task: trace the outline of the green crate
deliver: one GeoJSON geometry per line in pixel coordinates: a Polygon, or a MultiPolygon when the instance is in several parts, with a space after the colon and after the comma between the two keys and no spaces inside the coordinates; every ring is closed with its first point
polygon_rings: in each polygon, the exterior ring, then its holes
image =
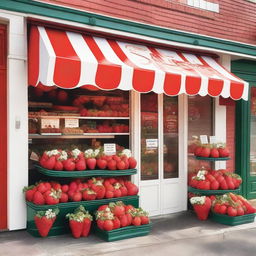
{"type": "Polygon", "coordinates": [[[210,217],[213,221],[226,225],[228,225],[232,226],[244,224],[254,222],[255,218],[255,214],[249,214],[240,216],[232,217],[227,215],[214,213],[215,212],[211,212],[210,217]]]}
{"type": "Polygon", "coordinates": [[[121,240],[135,237],[148,235],[150,232],[152,228],[152,223],[148,223],[150,224],[147,224],[139,226],[129,226],[109,231],[105,231],[100,229],[96,226],[95,228],[94,226],[94,233],[99,237],[104,240],[109,242],[121,240]]]}
{"type": "Polygon", "coordinates": [[[117,170],[95,170],[75,171],[63,171],[49,170],[42,167],[38,165],[35,165],[36,170],[42,174],[43,174],[50,177],[68,177],[72,178],[83,177],[107,177],[120,176],[124,176],[133,175],[137,173],[137,169],[117,170]]]}
{"type": "Polygon", "coordinates": [[[97,210],[99,206],[110,203],[111,202],[122,201],[126,204],[130,204],[137,208],[139,205],[139,196],[129,196],[116,198],[106,199],[87,201],[74,202],[62,203],[55,205],[36,205],[30,202],[26,202],[27,206],[27,231],[32,235],[36,237],[40,236],[36,228],[34,221],[34,217],[37,211],[44,211],[50,208],[59,208],[60,211],[55,221],[51,230],[50,231],[48,236],[55,236],[63,234],[70,232],[69,229],[68,221],[65,217],[67,213],[72,213],[80,205],[84,206],[92,215],[97,210]]]}
{"type": "Polygon", "coordinates": [[[204,190],[198,189],[188,186],[188,192],[195,193],[193,194],[208,195],[221,195],[223,194],[232,192],[233,193],[240,194],[240,186],[238,189],[232,190],[204,190]]]}

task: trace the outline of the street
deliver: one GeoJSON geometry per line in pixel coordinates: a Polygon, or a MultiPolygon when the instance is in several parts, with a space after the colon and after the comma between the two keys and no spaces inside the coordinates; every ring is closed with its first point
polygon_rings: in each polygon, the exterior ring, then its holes
{"type": "Polygon", "coordinates": [[[182,213],[169,215],[158,218],[153,218],[153,229],[149,236],[139,237],[113,242],[106,242],[98,238],[92,234],[88,238],[74,239],[69,234],[57,237],[44,238],[34,238],[25,231],[4,232],[0,233],[0,256],[11,256],[16,255],[23,256],[77,256],[102,255],[107,256],[150,255],[173,255],[177,256],[196,255],[208,256],[217,255],[230,256],[228,255],[247,256],[251,256],[255,255],[256,244],[255,240],[256,234],[256,222],[232,227],[219,224],[210,220],[204,221],[198,221],[193,212],[188,211],[182,213]]]}

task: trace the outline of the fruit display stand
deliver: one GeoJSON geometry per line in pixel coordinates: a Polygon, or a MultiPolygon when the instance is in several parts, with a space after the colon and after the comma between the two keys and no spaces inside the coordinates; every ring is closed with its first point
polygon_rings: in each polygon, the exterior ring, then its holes
{"type": "Polygon", "coordinates": [[[112,202],[123,201],[124,203],[133,205],[134,207],[138,207],[139,203],[139,196],[127,196],[125,197],[114,198],[108,199],[95,200],[87,201],[73,202],[61,203],[54,205],[37,205],[30,202],[26,202],[27,208],[27,231],[32,235],[36,237],[40,237],[38,231],[35,225],[34,218],[36,211],[44,211],[50,208],[56,208],[58,207],[60,211],[56,220],[52,228],[49,233],[49,236],[56,236],[71,232],[69,230],[68,221],[65,217],[67,213],[73,212],[75,209],[81,205],[85,207],[90,213],[94,213],[98,208],[100,206],[112,202]]]}
{"type": "Polygon", "coordinates": [[[212,212],[211,212],[210,216],[211,220],[212,220],[221,224],[233,226],[238,225],[254,222],[255,218],[255,214],[247,214],[245,215],[232,217],[227,215],[219,214],[212,212]]]}
{"type": "Polygon", "coordinates": [[[139,226],[129,226],[109,231],[105,231],[100,229],[96,226],[95,225],[94,230],[95,234],[104,240],[110,242],[124,239],[131,238],[135,237],[148,235],[151,230],[152,226],[152,222],[148,224],[139,226]]]}
{"type": "Polygon", "coordinates": [[[238,194],[240,193],[240,188],[233,190],[206,190],[198,189],[188,186],[188,192],[190,192],[194,194],[201,195],[220,195],[230,192],[238,194]]]}
{"type": "Polygon", "coordinates": [[[75,171],[63,171],[49,170],[42,167],[38,165],[35,165],[36,170],[42,174],[52,177],[74,178],[83,177],[105,177],[124,176],[133,175],[137,173],[137,170],[135,169],[119,170],[95,170],[75,171]]]}

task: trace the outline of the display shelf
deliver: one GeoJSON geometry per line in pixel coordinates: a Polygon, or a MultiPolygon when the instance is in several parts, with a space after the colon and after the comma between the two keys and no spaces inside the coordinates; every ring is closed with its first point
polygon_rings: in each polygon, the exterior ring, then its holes
{"type": "Polygon", "coordinates": [[[255,214],[247,214],[245,215],[232,217],[227,215],[214,213],[215,212],[211,212],[210,217],[213,221],[226,225],[228,225],[232,226],[244,224],[254,222],[255,218],[255,214]]]}
{"type": "Polygon", "coordinates": [[[66,218],[66,213],[72,213],[75,209],[81,205],[84,206],[92,215],[97,210],[99,206],[113,202],[122,201],[127,205],[131,204],[137,209],[139,205],[139,196],[130,196],[106,199],[87,201],[74,202],[62,203],[54,205],[36,205],[30,202],[26,202],[27,208],[27,232],[36,237],[40,237],[34,221],[34,217],[37,211],[45,211],[49,209],[59,208],[60,211],[54,223],[52,228],[49,233],[49,236],[53,236],[62,235],[70,232],[68,221],[66,218]]]}
{"type": "Polygon", "coordinates": [[[48,115],[50,116],[44,115],[46,116],[41,116],[29,117],[29,119],[33,119],[38,118],[38,119],[42,118],[47,119],[58,119],[56,118],[62,119],[66,119],[64,118],[71,119],[77,119],[94,120],[128,120],[131,118],[129,117],[111,117],[113,116],[109,117],[90,117],[84,116],[86,117],[80,116],[68,116],[60,115],[54,116],[48,115]]]}
{"type": "Polygon", "coordinates": [[[193,194],[208,195],[221,195],[226,193],[230,193],[230,192],[238,194],[240,193],[240,186],[238,189],[232,190],[204,190],[198,189],[188,186],[188,192],[195,193],[193,194]]]}
{"type": "Polygon", "coordinates": [[[206,157],[202,157],[196,156],[194,157],[198,160],[213,161],[223,161],[230,160],[230,157],[215,158],[206,157]]]}
{"type": "Polygon", "coordinates": [[[136,237],[148,235],[152,228],[152,223],[147,224],[138,226],[133,226],[133,225],[116,229],[109,231],[102,230],[100,229],[96,226],[94,228],[94,233],[99,237],[106,241],[110,242],[115,241],[136,237]]]}
{"type": "Polygon", "coordinates": [[[58,135],[57,135],[53,133],[47,133],[47,135],[37,134],[29,134],[29,139],[45,139],[54,138],[73,139],[77,139],[96,138],[115,138],[115,136],[126,136],[131,134],[129,133],[91,133],[77,134],[73,134],[67,135],[69,134],[62,135],[64,134],[58,135]]]}
{"type": "Polygon", "coordinates": [[[75,171],[63,171],[49,170],[42,167],[38,165],[35,165],[37,171],[47,176],[54,177],[74,177],[72,178],[81,177],[107,177],[120,176],[124,176],[133,175],[137,173],[137,169],[117,170],[95,170],[75,171]]]}

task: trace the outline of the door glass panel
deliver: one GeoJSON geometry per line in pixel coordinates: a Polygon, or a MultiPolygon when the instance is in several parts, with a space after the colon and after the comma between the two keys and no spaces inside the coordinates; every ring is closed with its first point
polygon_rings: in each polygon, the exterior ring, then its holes
{"type": "Polygon", "coordinates": [[[149,93],[147,94],[141,94],[141,180],[147,180],[158,179],[159,175],[158,168],[158,95],[154,93],[149,93]]]}
{"type": "Polygon", "coordinates": [[[207,135],[209,136],[213,134],[213,99],[209,96],[201,97],[203,96],[192,96],[188,97],[188,170],[189,174],[193,173],[196,170],[200,169],[201,167],[210,168],[212,167],[210,161],[200,161],[195,159],[193,153],[196,146],[199,140],[199,135],[207,135]]]}
{"type": "Polygon", "coordinates": [[[177,178],[178,176],[178,97],[171,97],[164,95],[163,105],[163,109],[164,113],[163,112],[164,128],[164,139],[163,143],[164,143],[163,147],[164,155],[164,178],[177,178]]]}
{"type": "Polygon", "coordinates": [[[250,131],[251,129],[250,140],[250,175],[256,175],[256,87],[252,87],[251,90],[251,124],[250,131]]]}

